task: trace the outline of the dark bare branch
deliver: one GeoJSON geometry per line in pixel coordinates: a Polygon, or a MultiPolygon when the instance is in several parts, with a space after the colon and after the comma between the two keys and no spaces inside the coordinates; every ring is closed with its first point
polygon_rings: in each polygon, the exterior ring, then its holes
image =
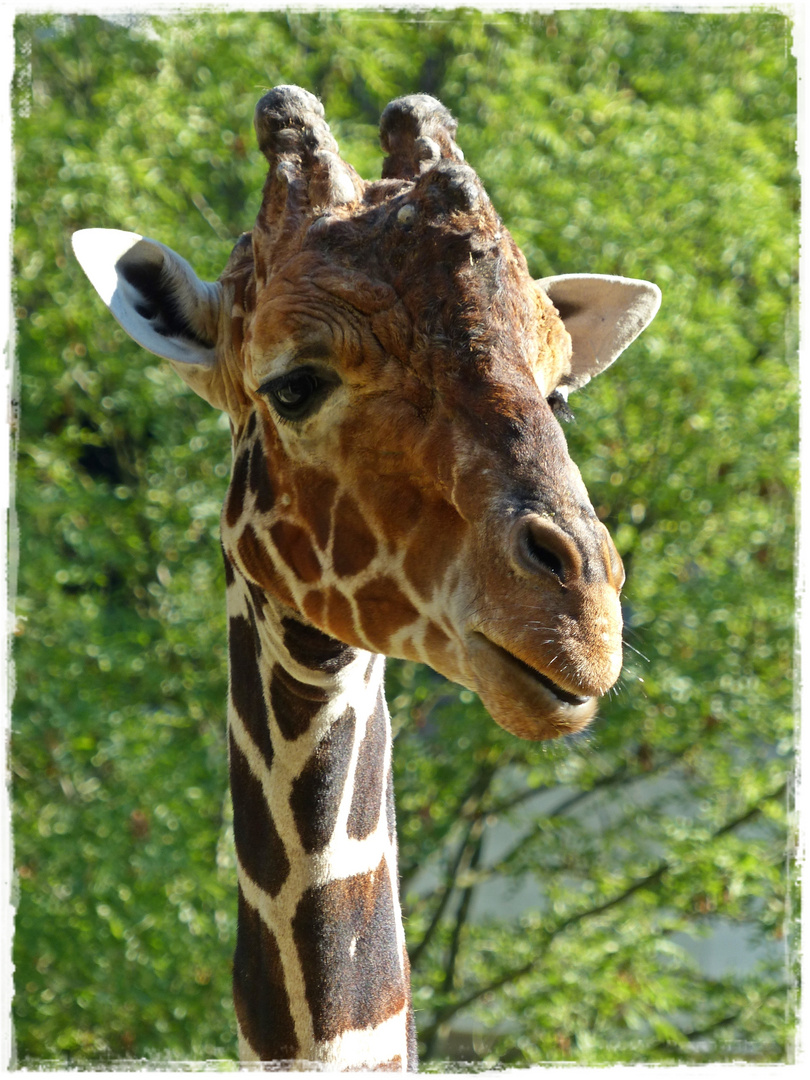
{"type": "MultiPolygon", "coordinates": [[[[571,927],[614,908],[645,888],[658,887],[665,876],[673,867],[672,860],[665,860],[648,874],[632,883],[611,899],[582,911],[574,913],[543,933],[542,946],[531,960],[512,969],[455,1001],[448,1002],[437,1010],[432,1024],[425,1033],[426,1042],[432,1038],[440,1026],[481,998],[517,981],[538,967],[552,941],[571,927]]],[[[743,813],[723,825],[713,833],[712,839],[717,839],[759,816],[766,804],[784,796],[788,785],[784,783],[743,813]]]]}

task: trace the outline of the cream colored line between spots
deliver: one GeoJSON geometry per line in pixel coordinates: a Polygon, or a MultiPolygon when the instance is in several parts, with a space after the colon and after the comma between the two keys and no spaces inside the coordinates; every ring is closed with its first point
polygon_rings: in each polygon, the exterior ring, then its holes
{"type": "MultiPolygon", "coordinates": [[[[387,777],[391,767],[392,745],[390,726],[387,722],[380,796],[376,828],[364,839],[352,839],[347,834],[348,820],[354,793],[359,749],[368,728],[368,723],[375,709],[381,681],[373,677],[368,684],[364,684],[365,698],[364,723],[358,715],[352,752],[343,793],[332,836],[320,856],[328,869],[325,873],[329,880],[342,879],[374,871],[384,856],[386,863],[395,915],[395,923],[400,969],[404,976],[402,959],[405,942],[399,903],[396,863],[396,848],[389,838],[387,815],[387,777]]],[[[356,701],[362,700],[361,694],[357,692],[356,701]]],[[[381,658],[376,667],[380,667],[384,664],[381,658]]]]}
{"type": "Polygon", "coordinates": [[[406,625],[392,635],[389,644],[390,655],[401,655],[401,650],[406,641],[410,641],[420,660],[430,666],[435,666],[436,657],[432,657],[425,644],[425,637],[431,622],[448,636],[447,650],[452,650],[458,665],[463,663],[464,651],[461,641],[463,630],[457,629],[452,614],[456,607],[452,590],[446,589],[444,584],[428,601],[419,600],[415,591],[408,589],[407,596],[418,608],[420,615],[419,620],[406,625]]]}
{"type": "MultiPolygon", "coordinates": [[[[229,701],[229,725],[234,739],[254,776],[260,781],[267,809],[284,843],[292,869],[276,898],[269,897],[250,877],[236,854],[237,876],[246,901],[275,936],[278,945],[291,1012],[300,1046],[314,1046],[311,1014],[307,1003],[303,973],[291,930],[291,922],[305,889],[336,880],[374,871],[385,855],[395,907],[398,954],[402,965],[404,939],[397,897],[395,852],[388,835],[386,808],[386,785],[382,784],[377,829],[363,840],[350,840],[346,833],[360,744],[377,700],[382,672],[365,682],[368,657],[360,655],[343,678],[339,696],[328,703],[319,727],[325,733],[351,703],[362,704],[355,728],[349,771],[332,837],[324,850],[314,857],[304,854],[290,804],[291,785],[311,756],[319,740],[311,738],[285,745],[285,768],[277,755],[269,768],[233,704],[229,701]],[[292,768],[287,767],[290,751],[295,755],[292,768]]],[[[360,1063],[386,1062],[396,1053],[391,1044],[392,1030],[387,1020],[381,1039],[374,1033],[348,1033],[361,1058],[353,1058],[360,1063]]],[[[273,651],[282,650],[283,630],[278,614],[267,612],[266,621],[257,623],[265,640],[275,638],[273,651]]],[[[229,597],[229,615],[250,606],[242,589],[236,588],[229,597]]],[[[266,701],[268,689],[269,666],[258,657],[266,701]]],[[[384,769],[390,768],[391,745],[388,733],[384,769]]],[[[280,738],[275,717],[270,714],[269,722],[275,727],[275,739],[280,738]]],[[[403,1044],[401,1055],[405,1062],[408,1048],[403,1044]]],[[[311,678],[312,673],[302,670],[301,674],[311,678]]],[[[402,1041],[397,1024],[397,1041],[402,1041]]]]}
{"type": "MultiPolygon", "coordinates": [[[[346,837],[346,824],[350,807],[359,743],[366,726],[358,722],[355,730],[350,767],[332,839],[317,856],[308,856],[303,852],[296,823],[290,805],[292,784],[311,757],[319,739],[302,738],[287,744],[280,735],[275,718],[269,713],[276,741],[285,743],[285,760],[276,755],[269,770],[263,755],[255,744],[233,704],[229,702],[229,724],[237,745],[245,757],[253,774],[261,783],[264,799],[294,867],[300,863],[307,868],[307,885],[316,885],[366,872],[376,866],[383,851],[390,847],[384,822],[367,838],[360,841],[346,837]],[[372,846],[379,854],[371,865],[365,846],[372,846]],[[340,872],[335,872],[334,865],[340,865],[340,872]],[[376,836],[378,840],[376,847],[373,842],[376,836]]],[[[357,700],[358,687],[345,685],[339,697],[328,704],[328,714],[319,726],[325,734],[334,722],[343,715],[351,702],[357,700]]],[[[362,692],[370,702],[376,701],[376,686],[374,695],[362,679],[362,692]]]]}
{"type": "Polygon", "coordinates": [[[250,617],[251,605],[245,600],[241,590],[235,585],[228,588],[226,611],[228,618],[239,617],[249,619],[250,617]]]}
{"type": "MultiPolygon", "coordinates": [[[[388,835],[382,798],[378,828],[364,840],[349,840],[345,834],[345,824],[351,799],[352,784],[347,782],[341,806],[341,819],[335,827],[332,839],[322,853],[309,856],[303,853],[291,813],[282,815],[278,809],[270,811],[284,841],[291,863],[290,873],[276,898],[271,897],[255,883],[243,866],[236,851],[237,876],[246,902],[258,912],[263,922],[273,933],[279,948],[290,1007],[300,1045],[312,1046],[314,1037],[301,964],[291,929],[291,922],[305,889],[339,879],[374,871],[385,854],[394,887],[393,866],[394,853],[388,835]],[[285,829],[281,817],[290,817],[289,826],[285,829]]],[[[288,776],[285,784],[276,769],[268,770],[257,750],[250,751],[251,741],[237,716],[234,720],[234,736],[255,775],[269,778],[269,772],[273,774],[272,790],[283,787],[278,793],[280,802],[288,804],[292,779],[288,776]]],[[[364,731],[358,724],[351,756],[355,761],[364,731]]],[[[398,930],[398,954],[402,964],[403,934],[400,924],[398,930]]],[[[267,787],[262,786],[267,799],[267,787]]]]}
{"type": "MultiPolygon", "coordinates": [[[[242,865],[237,850],[236,857],[239,880],[246,898],[259,913],[270,928],[291,917],[305,889],[324,885],[333,881],[371,872],[378,866],[381,859],[385,855],[391,874],[394,850],[389,839],[382,797],[380,818],[376,829],[363,840],[347,838],[345,824],[349,809],[341,809],[341,818],[335,828],[332,838],[322,851],[310,856],[303,852],[292,813],[288,808],[292,778],[273,771],[270,783],[270,773],[238,719],[234,726],[234,738],[248,761],[250,769],[261,781],[268,808],[286,849],[291,865],[290,873],[276,897],[272,898],[256,884],[242,865]],[[272,804],[267,799],[268,789],[274,793],[272,804]],[[287,802],[287,810],[282,814],[280,804],[287,802]]],[[[348,784],[344,796],[350,806],[352,790],[348,784]]],[[[356,759],[358,739],[352,753],[356,759]]]]}
{"type": "Polygon", "coordinates": [[[347,707],[351,707],[355,716],[355,723],[352,749],[338,811],[332,835],[324,853],[330,853],[338,837],[348,842],[347,825],[354,791],[360,746],[368,728],[369,719],[373,712],[379,687],[375,682],[367,684],[364,677],[365,672],[360,673],[358,668],[359,677],[355,681],[352,693],[347,693],[347,707]]]}
{"type": "Polygon", "coordinates": [[[380,816],[379,821],[380,827],[385,829],[384,840],[388,848],[386,864],[389,876],[394,916],[394,925],[397,944],[397,953],[401,976],[407,983],[405,968],[406,942],[400,901],[396,838],[395,834],[393,845],[389,839],[387,823],[387,778],[392,766],[392,742],[391,731],[389,722],[386,755],[385,779],[381,796],[380,816]]]}

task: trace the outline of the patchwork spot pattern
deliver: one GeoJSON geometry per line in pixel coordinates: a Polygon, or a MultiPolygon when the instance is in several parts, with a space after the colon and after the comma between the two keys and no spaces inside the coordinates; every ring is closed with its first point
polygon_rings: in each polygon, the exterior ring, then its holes
{"type": "Polygon", "coordinates": [[[238,796],[233,799],[234,832],[236,851],[241,865],[255,884],[271,897],[276,897],[286,882],[290,869],[285,847],[274,822],[260,781],[251,769],[248,761],[231,733],[229,741],[229,763],[231,783],[238,796]]]}
{"type": "Polygon", "coordinates": [[[310,854],[326,846],[333,834],[348,773],[356,723],[354,711],[349,707],[345,714],[332,725],[292,785],[290,804],[304,851],[310,854]]]}
{"type": "Polygon", "coordinates": [[[376,829],[381,812],[383,787],[385,780],[385,757],[388,723],[387,710],[382,691],[380,688],[374,709],[367,721],[366,731],[359,747],[356,775],[347,825],[347,832],[350,838],[362,840],[376,829]]]}
{"type": "Polygon", "coordinates": [[[316,1039],[326,1041],[355,1028],[374,1027],[403,1010],[406,1003],[406,992],[400,966],[399,944],[393,928],[395,915],[390,875],[383,861],[372,871],[307,890],[301,900],[292,923],[295,942],[301,962],[316,1039]],[[315,973],[325,970],[333,974],[326,989],[315,973]]]}
{"type": "Polygon", "coordinates": [[[233,967],[233,981],[235,1009],[241,1032],[261,1060],[267,1061],[296,1059],[300,1048],[291,1012],[279,947],[276,938],[263,922],[259,914],[248,905],[240,887],[238,915],[239,929],[233,967]]]}

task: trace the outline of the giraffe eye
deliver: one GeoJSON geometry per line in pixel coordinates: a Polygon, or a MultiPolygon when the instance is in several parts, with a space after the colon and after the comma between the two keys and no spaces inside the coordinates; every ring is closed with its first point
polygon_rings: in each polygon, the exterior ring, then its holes
{"type": "Polygon", "coordinates": [[[259,387],[259,392],[267,397],[277,414],[284,420],[299,421],[314,413],[332,388],[329,383],[314,372],[307,369],[301,369],[277,378],[269,380],[259,387]]]}

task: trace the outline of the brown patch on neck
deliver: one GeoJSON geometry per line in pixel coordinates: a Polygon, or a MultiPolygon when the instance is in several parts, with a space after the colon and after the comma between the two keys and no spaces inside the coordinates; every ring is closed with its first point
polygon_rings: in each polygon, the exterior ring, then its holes
{"type": "Polygon", "coordinates": [[[254,495],[254,500],[255,509],[261,514],[266,514],[272,509],[275,503],[275,497],[269,473],[268,463],[262,446],[261,435],[257,435],[252,447],[248,480],[250,488],[254,495]]]}
{"type": "Polygon", "coordinates": [[[355,653],[351,647],[331,637],[315,627],[309,626],[291,617],[282,619],[282,626],[284,630],[284,644],[293,660],[307,667],[317,670],[334,673],[342,669],[354,659],[355,653]]]}
{"type": "Polygon", "coordinates": [[[397,920],[389,870],[384,857],[375,870],[308,889],[304,894],[292,922],[294,938],[303,969],[307,1001],[312,1016],[315,1039],[326,1042],[350,1030],[375,1027],[403,1010],[407,1002],[407,986],[402,972],[396,928],[397,920]]]}
{"type": "Polygon", "coordinates": [[[383,689],[381,685],[374,709],[368,720],[365,734],[359,748],[351,806],[347,823],[347,834],[350,839],[363,840],[376,829],[379,821],[382,803],[387,728],[389,724],[383,689]]]}
{"type": "Polygon", "coordinates": [[[302,683],[277,664],[273,666],[270,682],[270,701],[273,714],[282,736],[288,741],[294,741],[308,731],[314,719],[329,700],[331,693],[329,689],[302,683]]]}
{"type": "Polygon", "coordinates": [[[233,528],[243,513],[250,458],[250,449],[248,445],[240,451],[232,470],[231,480],[226,499],[225,508],[225,519],[228,526],[233,528]]]}
{"type": "Polygon", "coordinates": [[[304,851],[311,854],[324,848],[332,837],[346,782],[354,740],[356,723],[354,709],[348,708],[345,714],[333,723],[292,785],[290,804],[304,851]]]}
{"type": "Polygon", "coordinates": [[[262,920],[258,912],[247,903],[240,887],[239,895],[237,941],[233,970],[233,984],[235,1008],[241,1032],[261,1061],[281,1061],[294,1059],[298,1055],[299,1045],[286,988],[284,972],[279,948],[275,937],[262,920]]]}
{"type": "Polygon", "coordinates": [[[228,634],[230,695],[233,706],[257,748],[261,753],[268,768],[272,765],[273,755],[263,683],[259,663],[261,648],[255,623],[251,614],[251,619],[239,615],[230,616],[228,634]]]}
{"type": "Polygon", "coordinates": [[[234,816],[234,832],[235,846],[241,865],[255,883],[272,897],[277,896],[289,874],[290,867],[285,848],[269,810],[261,781],[254,775],[246,758],[231,732],[229,743],[230,776],[234,816]]]}

